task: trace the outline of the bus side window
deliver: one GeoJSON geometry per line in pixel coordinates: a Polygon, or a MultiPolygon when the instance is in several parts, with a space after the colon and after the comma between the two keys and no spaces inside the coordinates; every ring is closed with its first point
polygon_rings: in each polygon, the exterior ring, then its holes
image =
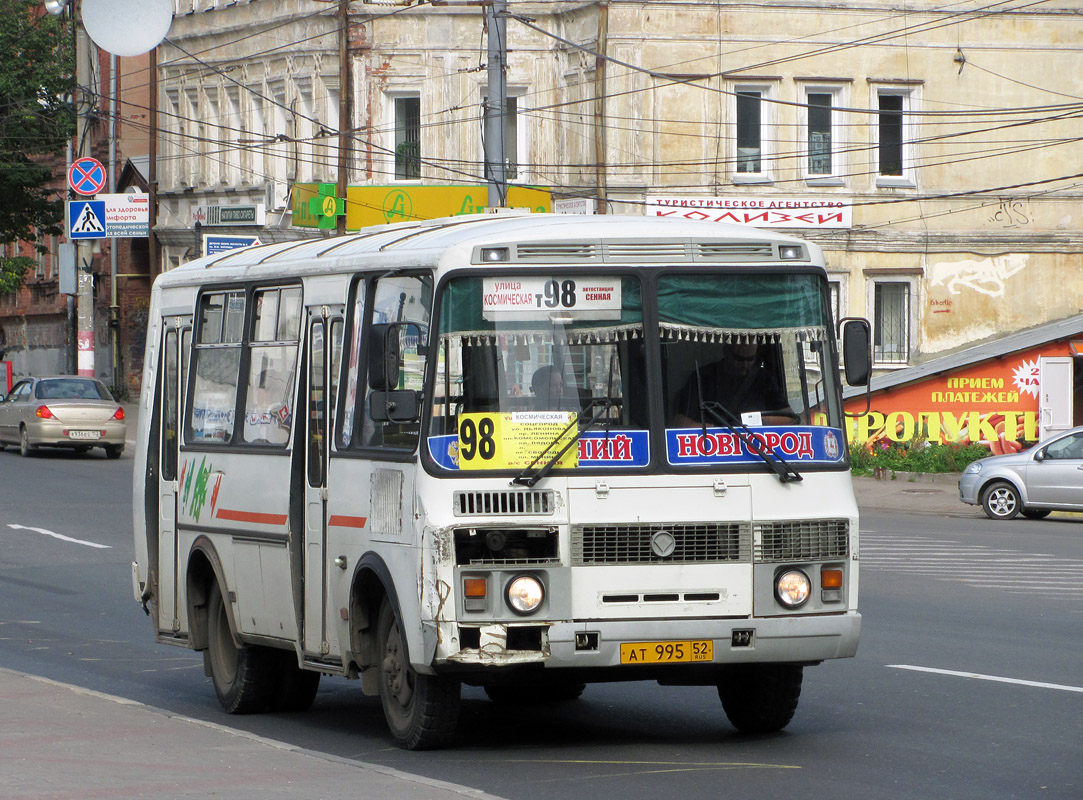
{"type": "MultiPolygon", "coordinates": [[[[415,324],[408,326],[396,326],[395,331],[409,332],[403,337],[398,366],[397,382],[395,386],[367,386],[364,408],[363,446],[413,449],[418,441],[419,427],[417,423],[401,423],[374,420],[369,412],[372,392],[400,389],[422,391],[424,384],[426,355],[421,338],[429,332],[432,298],[432,279],[427,276],[395,276],[378,279],[373,294],[373,324],[400,323],[407,322],[415,324]]],[[[383,358],[384,352],[367,354],[370,361],[383,358]]],[[[379,337],[371,337],[370,343],[377,341],[379,337]]]]}
{"type": "Polygon", "coordinates": [[[245,294],[241,291],[207,293],[201,297],[198,312],[197,338],[194,344],[193,365],[194,378],[190,401],[187,405],[187,440],[203,444],[222,444],[230,442],[233,438],[242,348],[243,321],[245,312],[245,294]]]}
{"type": "Polygon", "coordinates": [[[253,296],[254,311],[252,336],[249,345],[249,371],[246,394],[243,433],[245,443],[267,444],[284,446],[288,443],[292,426],[296,368],[301,319],[301,287],[257,290],[253,296]]]}

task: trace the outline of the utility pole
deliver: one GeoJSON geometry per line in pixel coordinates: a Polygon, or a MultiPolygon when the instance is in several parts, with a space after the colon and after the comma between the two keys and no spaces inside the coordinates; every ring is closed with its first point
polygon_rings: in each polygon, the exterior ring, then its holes
{"type": "MultiPolygon", "coordinates": [[[[91,249],[81,240],[76,242],[77,306],[77,373],[82,376],[94,377],[95,373],[94,293],[93,276],[90,260],[92,256],[91,249]]],[[[92,67],[91,63],[92,51],[88,34],[78,15],[77,3],[72,9],[72,20],[76,30],[77,130],[75,159],[90,154],[89,133],[92,98],[90,90],[92,67]]]]}
{"type": "Polygon", "coordinates": [[[506,30],[507,0],[489,0],[485,7],[488,27],[487,43],[488,47],[487,74],[488,84],[484,118],[485,175],[488,182],[488,209],[506,207],[507,193],[505,140],[507,104],[507,53],[506,30]]]}
{"type": "MultiPolygon", "coordinates": [[[[352,81],[352,72],[349,53],[349,0],[340,0],[338,12],[339,34],[339,79],[338,152],[338,174],[336,196],[346,200],[348,192],[350,142],[352,137],[353,104],[352,81]]],[[[336,231],[339,235],[346,233],[346,215],[339,215],[336,220],[336,231]]]]}

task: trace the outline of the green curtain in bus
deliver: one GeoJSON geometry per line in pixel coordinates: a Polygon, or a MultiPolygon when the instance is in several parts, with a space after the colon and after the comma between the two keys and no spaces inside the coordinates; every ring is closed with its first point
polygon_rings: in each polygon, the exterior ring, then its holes
{"type": "Polygon", "coordinates": [[[659,322],[682,327],[716,329],[821,328],[828,323],[820,282],[814,275],[740,275],[716,274],[661,276],[658,285],[659,322]]]}

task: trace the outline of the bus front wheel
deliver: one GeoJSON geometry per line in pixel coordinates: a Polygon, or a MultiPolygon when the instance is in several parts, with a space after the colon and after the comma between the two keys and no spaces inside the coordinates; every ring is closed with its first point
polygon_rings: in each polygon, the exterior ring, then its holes
{"type": "Polygon", "coordinates": [[[224,710],[231,714],[245,714],[263,711],[270,704],[276,684],[277,665],[274,659],[275,652],[265,648],[247,645],[237,646],[232,636],[221,590],[215,582],[208,595],[208,644],[206,656],[216,694],[224,710]]]}
{"type": "Polygon", "coordinates": [[[752,664],[731,666],[725,672],[717,688],[725,713],[732,724],[742,733],[759,734],[779,731],[789,723],[797,708],[803,676],[803,667],[799,665],[777,664],[752,664]]]}
{"type": "Polygon", "coordinates": [[[398,619],[389,601],[385,599],[381,606],[377,628],[380,661],[379,693],[386,720],[393,738],[400,747],[410,750],[430,749],[445,744],[454,734],[458,720],[461,698],[460,682],[446,677],[419,674],[410,667],[398,619]]]}

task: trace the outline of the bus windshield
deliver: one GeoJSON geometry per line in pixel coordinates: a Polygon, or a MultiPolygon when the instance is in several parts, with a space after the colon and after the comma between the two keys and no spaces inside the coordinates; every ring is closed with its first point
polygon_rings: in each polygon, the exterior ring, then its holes
{"type": "Polygon", "coordinates": [[[664,271],[648,292],[637,275],[556,275],[452,278],[442,290],[428,453],[444,469],[521,471],[545,465],[554,470],[646,467],[651,463],[652,429],[665,434],[665,460],[671,467],[748,466],[764,461],[741,437],[754,430],[776,455],[808,463],[842,463],[841,405],[822,276],[807,274],[664,271]],[[648,364],[657,359],[662,380],[652,379],[648,364]],[[645,305],[658,324],[645,327],[645,305]]]}

